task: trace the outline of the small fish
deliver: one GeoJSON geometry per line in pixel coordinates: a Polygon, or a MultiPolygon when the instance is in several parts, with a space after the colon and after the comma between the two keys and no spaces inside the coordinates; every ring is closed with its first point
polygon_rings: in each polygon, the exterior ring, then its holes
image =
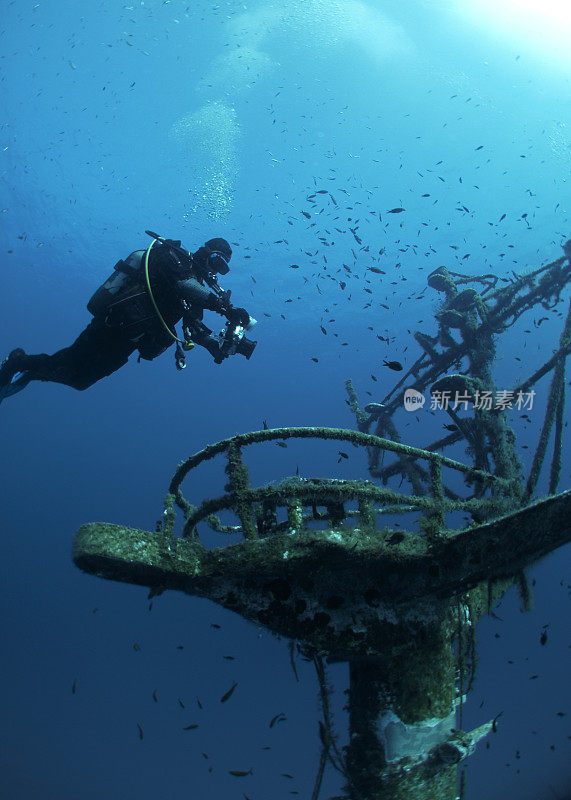
{"type": "Polygon", "coordinates": [[[185,708],[185,705],[183,701],[179,698],[178,697],[178,702],[180,706],[180,707],[185,708]]]}
{"type": "Polygon", "coordinates": [[[154,701],[157,702],[158,702],[157,692],[158,691],[154,690],[152,696],[154,701]]]}
{"type": "Polygon", "coordinates": [[[77,682],[78,684],[77,678],[74,678],[72,686],[72,694],[75,694],[77,689],[77,682]]]}
{"type": "Polygon", "coordinates": [[[402,371],[403,367],[401,363],[397,361],[388,361],[384,360],[382,365],[386,366],[392,370],[397,371],[402,371]]]}
{"type": "Polygon", "coordinates": [[[458,427],[456,425],[452,424],[444,424],[443,426],[446,430],[451,431],[457,431],[458,429],[458,427]]]}
{"type": "Polygon", "coordinates": [[[321,324],[320,326],[321,332],[325,335],[327,335],[327,331],[321,324]]]}
{"type": "Polygon", "coordinates": [[[386,272],[376,267],[370,267],[369,270],[370,271],[377,274],[386,274],[386,272]]]}
{"type": "Polygon", "coordinates": [[[186,731],[195,729],[199,727],[199,725],[195,723],[191,724],[188,724],[190,725],[183,727],[183,731],[184,729],[186,731]]]}
{"type": "Polygon", "coordinates": [[[338,455],[342,456],[340,457],[346,459],[350,458],[349,457],[348,454],[342,451],[338,451],[338,455]]]}
{"type": "Polygon", "coordinates": [[[285,442],[281,442],[280,441],[276,442],[277,445],[283,448],[287,448],[287,444],[285,442]]]}
{"type": "Polygon", "coordinates": [[[231,655],[225,655],[222,657],[226,660],[235,660],[235,657],[231,655]]]}
{"type": "Polygon", "coordinates": [[[377,382],[377,378],[372,374],[370,375],[371,379],[375,382],[377,382]]]}
{"type": "Polygon", "coordinates": [[[137,652],[139,652],[141,651],[141,647],[139,643],[137,642],[136,641],[133,645],[133,649],[137,652]]]}
{"type": "Polygon", "coordinates": [[[211,623],[211,627],[217,629],[221,629],[221,625],[220,625],[216,623],[211,623]]]}
{"type": "Polygon", "coordinates": [[[143,740],[144,736],[142,726],[138,723],[137,722],[137,726],[140,740],[143,740]]]}
{"type": "Polygon", "coordinates": [[[540,643],[541,645],[545,645],[547,641],[547,631],[545,630],[543,630],[540,637],[540,643]]]}
{"type": "Polygon", "coordinates": [[[503,221],[503,218],[504,220],[506,216],[505,212],[504,214],[502,214],[499,220],[499,222],[503,221]]]}
{"type": "Polygon", "coordinates": [[[268,425],[266,420],[263,420],[263,428],[264,430],[268,430],[268,425]]]}
{"type": "Polygon", "coordinates": [[[475,150],[478,151],[482,149],[483,149],[483,145],[476,147],[475,150]]]}
{"type": "Polygon", "coordinates": [[[311,360],[316,363],[320,362],[319,361],[319,359],[315,357],[312,357],[311,360]]]}
{"type": "Polygon", "coordinates": [[[280,713],[274,716],[271,720],[269,724],[270,729],[271,728],[278,722],[284,721],[287,719],[284,713],[280,711],[280,713]]]}
{"type": "Polygon", "coordinates": [[[311,218],[311,215],[307,212],[303,211],[301,212],[307,219],[311,218]]]}
{"type": "Polygon", "coordinates": [[[235,690],[238,684],[237,682],[234,682],[230,688],[224,694],[220,699],[220,702],[223,703],[227,701],[231,696],[235,690]]]}
{"type": "Polygon", "coordinates": [[[289,269],[290,268],[295,269],[299,269],[299,265],[296,264],[290,265],[289,269]]]}
{"type": "Polygon", "coordinates": [[[230,770],[228,771],[232,776],[237,777],[244,777],[253,774],[253,770],[251,767],[248,771],[242,770],[230,770]]]}
{"type": "Polygon", "coordinates": [[[287,778],[289,779],[293,779],[294,776],[288,773],[281,773],[282,776],[287,778]]]}
{"type": "Polygon", "coordinates": [[[406,210],[403,208],[395,208],[390,210],[386,213],[388,213],[394,214],[404,212],[406,210]]]}
{"type": "Polygon", "coordinates": [[[203,705],[198,696],[197,695],[196,699],[198,707],[201,709],[203,708],[203,705]]]}

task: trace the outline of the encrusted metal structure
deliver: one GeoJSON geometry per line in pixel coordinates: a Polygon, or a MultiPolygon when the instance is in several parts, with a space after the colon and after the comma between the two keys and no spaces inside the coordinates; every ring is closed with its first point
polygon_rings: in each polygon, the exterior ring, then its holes
{"type": "Polygon", "coordinates": [[[322,753],[312,799],[317,799],[327,761],[344,775],[346,798],[353,800],[453,800],[464,791],[457,767],[494,724],[491,720],[472,732],[462,731],[462,704],[475,675],[475,625],[516,581],[525,608],[532,602],[524,569],[571,539],[571,491],[555,495],[561,462],[566,357],[571,350],[571,313],[567,314],[557,352],[533,375],[513,390],[516,399],[549,372],[553,372],[545,419],[530,474],[524,482],[516,452],[516,437],[506,421],[506,408],[477,402],[495,391],[492,376],[495,337],[536,304],[555,309],[571,277],[569,242],[564,257],[497,290],[495,276],[457,276],[442,268],[429,276],[429,285],[444,293],[445,303],[437,314],[438,335],[414,334],[424,353],[386,398],[361,410],[355,390],[347,381],[349,400],[359,431],[325,428],[283,428],[245,433],[209,446],[180,465],[171,483],[162,519],[153,533],[99,522],[82,526],[75,537],[73,558],[79,568],[101,577],[148,586],[154,591],[173,589],[210,599],[297,643],[316,664],[323,715],[320,730],[322,753]],[[306,438],[348,443],[364,451],[372,481],[293,477],[252,488],[243,455],[248,446],[306,438]],[[451,415],[456,427],[448,436],[421,449],[401,443],[395,416],[402,411],[404,387],[418,396],[428,389],[451,415]],[[346,747],[339,746],[331,722],[323,659],[349,662],[349,737],[346,747]],[[221,455],[227,458],[225,494],[193,507],[182,494],[181,485],[188,473],[205,461],[221,455]],[[531,502],[553,428],[555,441],[549,481],[550,496],[531,502]],[[200,542],[200,523],[241,538],[227,547],[208,549],[200,542]],[[463,439],[473,464],[467,465],[436,452],[463,439]],[[182,536],[175,535],[175,503],[185,519],[182,536]],[[238,524],[224,525],[216,514],[233,511],[238,524]],[[390,522],[408,519],[407,530],[390,522]],[[460,288],[472,282],[481,288],[460,288]]]}

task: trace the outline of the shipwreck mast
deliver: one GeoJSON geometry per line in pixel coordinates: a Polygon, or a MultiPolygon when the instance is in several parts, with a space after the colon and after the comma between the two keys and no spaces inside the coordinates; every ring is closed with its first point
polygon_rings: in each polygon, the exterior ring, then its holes
{"type": "Polygon", "coordinates": [[[162,519],[156,531],[141,531],[105,523],[84,524],[75,537],[73,559],[79,568],[101,577],[206,597],[299,644],[317,665],[323,713],[320,731],[322,753],[312,800],[317,800],[326,761],[344,773],[346,798],[358,800],[455,800],[458,794],[458,765],[492,727],[491,721],[470,732],[462,731],[462,703],[475,675],[475,626],[516,580],[526,605],[530,600],[524,569],[571,539],[571,491],[531,502],[552,429],[556,430],[549,485],[553,494],[559,477],[565,392],[564,365],[571,348],[571,314],[567,315],[557,352],[513,392],[528,392],[547,372],[553,372],[546,414],[532,468],[525,485],[505,407],[479,407],[478,399],[496,391],[492,376],[495,337],[537,303],[554,309],[571,277],[569,242],[564,257],[497,290],[495,276],[457,276],[442,268],[429,276],[429,285],[446,296],[438,316],[438,335],[414,334],[424,353],[383,401],[360,408],[357,395],[348,381],[349,401],[357,419],[358,431],[327,428],[285,428],[250,432],[210,445],[181,464],[171,481],[162,519]],[[249,446],[291,439],[317,439],[351,443],[365,452],[372,481],[293,477],[252,488],[242,453],[249,446]],[[449,404],[457,430],[421,449],[402,444],[394,417],[402,409],[404,384],[419,394],[427,390],[438,398],[460,392],[472,414],[461,415],[449,404]],[[349,740],[345,749],[338,746],[329,715],[323,660],[349,662],[349,740]],[[194,506],[185,499],[180,486],[190,471],[217,455],[227,458],[225,493],[194,506]],[[242,536],[236,544],[209,550],[201,543],[198,526],[205,521],[214,529],[242,536]],[[474,464],[464,465],[436,451],[463,439],[474,464]],[[384,515],[413,520],[408,530],[380,525],[384,515]],[[174,504],[184,512],[183,536],[174,535],[174,504]],[[224,526],[216,514],[232,509],[239,524],[224,526]],[[412,491],[400,491],[388,485],[394,477],[406,478],[412,491]],[[461,512],[473,521],[459,531],[450,524],[461,512]],[[394,460],[384,466],[383,453],[394,460]],[[462,288],[475,282],[481,289],[462,288]]]}

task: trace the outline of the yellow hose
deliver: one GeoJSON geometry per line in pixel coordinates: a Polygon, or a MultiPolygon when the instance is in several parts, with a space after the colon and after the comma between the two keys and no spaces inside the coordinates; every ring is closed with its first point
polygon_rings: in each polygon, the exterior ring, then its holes
{"type": "Polygon", "coordinates": [[[144,261],[144,271],[147,290],[155,311],[165,329],[175,342],[179,342],[185,350],[191,349],[195,344],[190,340],[182,340],[177,337],[176,333],[173,333],[165,321],[160,311],[156,302],[151,288],[149,274],[149,255],[151,250],[155,243],[153,240],[145,252],[144,261]]]}

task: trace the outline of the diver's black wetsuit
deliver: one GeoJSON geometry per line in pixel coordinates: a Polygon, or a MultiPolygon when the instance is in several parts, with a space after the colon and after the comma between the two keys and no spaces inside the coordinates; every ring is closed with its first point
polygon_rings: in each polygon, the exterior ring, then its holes
{"type": "Polygon", "coordinates": [[[122,329],[106,327],[104,320],[95,318],[71,345],[53,354],[23,355],[13,360],[12,366],[19,372],[25,372],[30,380],[58,382],[79,390],[86,389],[102,378],[111,374],[128,362],[129,357],[136,348],[136,343],[132,342],[122,329]]]}
{"type": "MultiPolygon", "coordinates": [[[[129,278],[103,309],[97,311],[88,306],[95,315],[92,321],[72,345],[53,354],[28,355],[19,350],[10,357],[9,370],[11,374],[25,373],[21,380],[24,385],[33,380],[56,382],[81,390],[86,389],[102,378],[111,374],[124,365],[135,350],[139,350],[139,357],[150,361],[166,350],[174,341],[164,328],[153,306],[144,282],[142,264],[145,251],[139,250],[117,265],[116,270],[124,269],[129,278]]],[[[206,348],[213,356],[216,363],[221,363],[224,357],[218,341],[201,322],[204,309],[210,309],[231,319],[233,312],[246,312],[242,309],[233,309],[229,302],[229,294],[215,293],[204,286],[199,272],[193,269],[191,258],[184,263],[165,243],[150,250],[149,275],[154,298],[168,327],[172,330],[182,317],[184,326],[194,342],[206,348]]],[[[205,249],[201,248],[195,256],[205,249]]]]}

